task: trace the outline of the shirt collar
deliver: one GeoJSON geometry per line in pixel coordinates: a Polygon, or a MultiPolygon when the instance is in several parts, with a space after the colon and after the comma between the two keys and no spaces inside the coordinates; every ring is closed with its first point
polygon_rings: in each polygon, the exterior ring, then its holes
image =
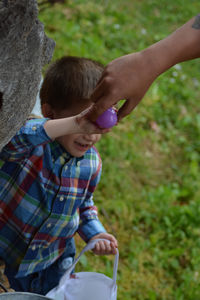
{"type": "Polygon", "coordinates": [[[76,161],[76,165],[77,163],[77,162],[82,160],[83,158],[84,160],[84,155],[80,157],[75,157],[73,156],[62,147],[62,145],[60,145],[56,140],[52,142],[51,141],[50,146],[53,160],[56,161],[59,157],[63,156],[62,157],[67,161],[72,158],[76,161]]]}

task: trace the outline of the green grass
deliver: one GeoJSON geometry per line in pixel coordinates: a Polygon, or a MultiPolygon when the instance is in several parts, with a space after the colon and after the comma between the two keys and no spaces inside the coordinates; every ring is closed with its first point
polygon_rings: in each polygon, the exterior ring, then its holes
{"type": "MultiPolygon", "coordinates": [[[[200,171],[200,110],[199,106],[200,92],[200,65],[198,59],[177,66],[160,76],[150,89],[140,105],[110,133],[104,136],[97,146],[103,159],[103,170],[101,182],[95,193],[95,201],[99,209],[100,218],[109,232],[116,234],[119,242],[120,259],[118,277],[118,300],[125,300],[172,300],[195,300],[200,299],[200,171]]],[[[92,1],[80,0],[68,0],[65,5],[55,5],[40,12],[40,19],[45,25],[46,33],[56,41],[56,45],[53,60],[64,55],[77,55],[95,59],[105,64],[116,57],[142,49],[166,36],[200,11],[200,2],[189,0],[170,1],[166,0],[138,0],[92,1]]],[[[101,271],[112,277],[113,257],[97,257],[91,254],[86,254],[78,266],[78,270],[88,270],[101,271]]],[[[77,237],[78,249],[84,244],[77,237]]]]}

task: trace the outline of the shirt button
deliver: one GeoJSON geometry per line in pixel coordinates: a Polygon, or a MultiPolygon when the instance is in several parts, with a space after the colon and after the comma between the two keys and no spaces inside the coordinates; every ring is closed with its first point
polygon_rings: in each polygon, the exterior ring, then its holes
{"type": "Polygon", "coordinates": [[[50,223],[49,223],[47,224],[47,228],[49,228],[53,225],[50,223]]]}
{"type": "Polygon", "coordinates": [[[64,200],[64,196],[61,196],[60,199],[60,201],[63,201],[64,200]]]}
{"type": "Polygon", "coordinates": [[[78,161],[77,164],[77,166],[80,166],[80,161],[78,161]]]}
{"type": "Polygon", "coordinates": [[[37,129],[36,125],[35,127],[34,125],[32,128],[33,131],[36,131],[37,129]]]}
{"type": "Polygon", "coordinates": [[[33,245],[32,248],[33,251],[36,250],[36,245],[33,245]]]}
{"type": "Polygon", "coordinates": [[[61,155],[60,159],[60,163],[62,166],[65,162],[65,160],[61,155]]]}
{"type": "Polygon", "coordinates": [[[66,164],[65,169],[66,172],[68,168],[68,167],[66,164]]]}

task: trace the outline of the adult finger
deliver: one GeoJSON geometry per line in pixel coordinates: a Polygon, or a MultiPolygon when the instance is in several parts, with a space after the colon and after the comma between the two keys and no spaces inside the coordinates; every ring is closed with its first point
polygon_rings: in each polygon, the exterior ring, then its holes
{"type": "Polygon", "coordinates": [[[106,95],[98,100],[98,102],[94,103],[94,104],[91,109],[89,113],[88,114],[88,119],[93,122],[95,122],[100,115],[109,108],[111,107],[119,101],[121,99],[117,99],[114,97],[109,96],[111,95],[106,95]]]}
{"type": "Polygon", "coordinates": [[[118,111],[118,121],[119,121],[126,116],[136,107],[139,102],[140,101],[135,101],[131,99],[128,99],[120,108],[118,111]]]}
{"type": "Polygon", "coordinates": [[[92,93],[92,95],[90,97],[91,101],[95,103],[96,102],[105,94],[106,90],[105,84],[103,80],[103,77],[101,77],[96,87],[92,93]]]}

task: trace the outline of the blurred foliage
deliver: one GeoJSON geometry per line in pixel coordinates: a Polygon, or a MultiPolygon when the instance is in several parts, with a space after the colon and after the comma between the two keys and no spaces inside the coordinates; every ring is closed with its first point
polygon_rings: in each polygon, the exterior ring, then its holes
{"type": "MultiPolygon", "coordinates": [[[[118,299],[157,300],[185,299],[192,300],[200,299],[200,178],[200,111],[199,100],[200,96],[199,59],[175,66],[157,79],[151,87],[140,105],[110,133],[104,136],[97,145],[103,160],[103,170],[101,182],[95,193],[95,201],[99,209],[100,218],[108,231],[116,235],[119,242],[120,259],[118,277],[118,299]]],[[[117,57],[128,53],[140,50],[165,37],[200,11],[200,2],[192,0],[161,1],[151,0],[117,0],[113,1],[107,0],[69,0],[64,4],[56,4],[41,11],[40,18],[45,25],[46,33],[57,42],[53,59],[66,55],[77,55],[95,59],[105,64],[117,57]]],[[[105,272],[108,276],[112,276],[113,257],[97,257],[89,253],[82,258],[77,270],[89,270],[105,272]]],[[[83,245],[82,241],[77,237],[78,252],[83,245]]]]}

